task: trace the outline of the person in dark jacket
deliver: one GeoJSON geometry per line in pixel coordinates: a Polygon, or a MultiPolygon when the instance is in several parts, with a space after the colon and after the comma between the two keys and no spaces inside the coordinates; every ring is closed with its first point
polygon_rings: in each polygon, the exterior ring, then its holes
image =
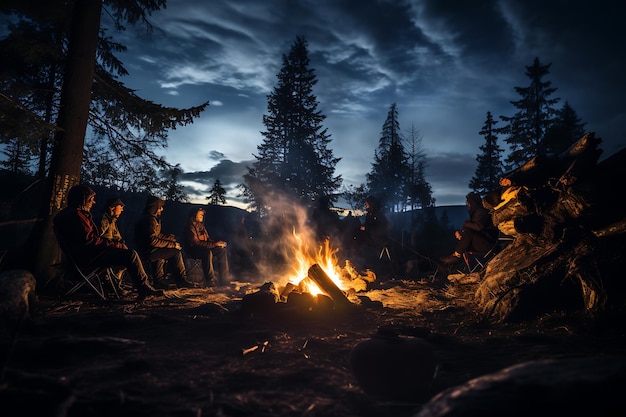
{"type": "Polygon", "coordinates": [[[61,247],[69,252],[73,259],[82,267],[108,267],[113,266],[122,267],[126,269],[138,293],[138,300],[140,301],[151,295],[163,295],[162,291],[156,290],[152,285],[139,256],[136,251],[120,247],[111,242],[101,238],[99,230],[92,217],[91,210],[95,202],[95,192],[90,188],[84,185],[76,185],[69,190],[67,199],[69,205],[54,216],[53,222],[56,234],[62,241],[61,247]]]}
{"type": "Polygon", "coordinates": [[[194,208],[191,212],[185,230],[184,238],[185,250],[190,257],[197,259],[201,259],[204,277],[208,286],[217,285],[227,285],[231,280],[228,258],[226,250],[227,242],[222,240],[213,240],[209,234],[204,224],[204,220],[205,210],[201,208],[194,208]],[[216,274],[213,262],[214,257],[217,261],[218,269],[219,274],[216,274]]]}
{"type": "Polygon", "coordinates": [[[483,207],[482,200],[478,194],[471,193],[466,196],[466,203],[468,207],[469,220],[464,221],[462,230],[455,230],[455,236],[458,240],[455,250],[452,254],[442,258],[442,262],[449,265],[455,264],[461,260],[465,252],[470,251],[478,253],[487,253],[498,241],[499,230],[493,224],[490,213],[483,207]]]}
{"type": "Polygon", "coordinates": [[[362,233],[361,235],[367,245],[375,247],[380,247],[388,243],[389,237],[389,223],[377,198],[373,196],[370,196],[365,200],[366,214],[364,222],[360,229],[362,233]]]}
{"type": "Polygon", "coordinates": [[[169,286],[166,281],[166,262],[172,262],[167,266],[173,270],[176,280],[176,285],[182,287],[195,287],[196,285],[187,280],[187,273],[182,254],[182,247],[173,234],[167,235],[162,233],[161,215],[164,209],[165,201],[157,197],[152,196],[148,196],[142,217],[140,219],[136,225],[135,233],[135,237],[140,253],[152,264],[156,287],[167,289],[169,286]]]}

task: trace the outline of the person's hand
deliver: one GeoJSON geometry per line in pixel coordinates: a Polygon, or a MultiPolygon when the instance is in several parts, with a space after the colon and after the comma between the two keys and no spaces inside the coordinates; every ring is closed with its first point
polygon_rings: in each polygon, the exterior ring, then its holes
{"type": "Polygon", "coordinates": [[[455,230],[454,235],[455,233],[455,238],[458,240],[460,240],[462,236],[461,232],[459,230],[455,230]]]}
{"type": "Polygon", "coordinates": [[[225,248],[227,246],[227,242],[223,241],[218,241],[216,246],[220,247],[221,248],[225,248]]]}
{"type": "Polygon", "coordinates": [[[176,242],[175,245],[175,249],[180,250],[182,250],[182,245],[181,247],[180,243],[176,242]]]}

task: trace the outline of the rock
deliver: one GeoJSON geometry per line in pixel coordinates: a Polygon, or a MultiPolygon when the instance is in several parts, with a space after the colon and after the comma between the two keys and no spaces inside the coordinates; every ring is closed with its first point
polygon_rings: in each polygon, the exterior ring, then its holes
{"type": "Polygon", "coordinates": [[[521,363],[468,381],[464,384],[446,389],[431,399],[414,417],[465,417],[476,416],[487,417],[548,416],[561,415],[571,417],[605,416],[626,416],[626,405],[620,395],[626,385],[626,357],[605,356],[602,357],[540,360],[521,363]]]}

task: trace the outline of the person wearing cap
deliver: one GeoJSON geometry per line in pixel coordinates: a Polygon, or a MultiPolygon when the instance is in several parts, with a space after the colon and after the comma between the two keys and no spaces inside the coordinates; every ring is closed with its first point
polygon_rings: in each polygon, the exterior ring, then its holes
{"type": "Polygon", "coordinates": [[[487,253],[497,243],[498,239],[499,231],[493,224],[490,213],[483,206],[481,197],[475,193],[469,193],[466,197],[466,204],[468,207],[469,220],[464,221],[462,230],[455,230],[455,236],[458,242],[453,253],[441,259],[444,264],[451,265],[461,261],[464,253],[468,251],[479,253],[487,253]]]}
{"type": "Polygon", "coordinates": [[[95,202],[95,193],[90,187],[83,185],[76,185],[69,190],[67,198],[67,206],[54,216],[53,222],[56,232],[64,243],[64,250],[68,250],[73,258],[83,267],[107,267],[116,266],[126,269],[138,293],[137,301],[140,301],[151,295],[163,295],[162,291],[157,290],[153,287],[137,252],[131,249],[118,247],[100,236],[100,232],[92,217],[91,210],[95,202]]]}
{"type": "Polygon", "coordinates": [[[190,213],[189,220],[186,225],[184,238],[185,250],[189,257],[196,259],[201,259],[204,276],[207,285],[211,286],[215,284],[224,285],[228,284],[231,280],[228,259],[226,250],[227,242],[222,240],[213,240],[210,236],[204,224],[205,209],[200,208],[193,208],[190,213]],[[213,261],[214,257],[217,261],[218,269],[219,274],[216,275],[213,261]]]}
{"type": "Polygon", "coordinates": [[[120,198],[111,198],[106,203],[104,212],[100,223],[101,237],[113,243],[117,247],[128,248],[119,230],[117,222],[124,209],[124,204],[120,198]]]}
{"type": "Polygon", "coordinates": [[[169,269],[173,269],[174,274],[176,278],[176,285],[180,287],[195,287],[195,284],[187,280],[187,273],[182,254],[182,247],[173,234],[167,235],[162,233],[161,215],[164,209],[165,201],[155,196],[148,196],[142,217],[136,225],[135,236],[139,250],[144,258],[152,263],[155,282],[157,288],[169,289],[169,285],[166,282],[166,271],[165,269],[167,261],[169,269]]]}

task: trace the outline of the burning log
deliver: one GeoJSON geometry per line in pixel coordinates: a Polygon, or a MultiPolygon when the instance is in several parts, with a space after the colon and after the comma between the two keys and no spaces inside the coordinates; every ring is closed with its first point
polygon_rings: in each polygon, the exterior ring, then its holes
{"type": "Polygon", "coordinates": [[[286,301],[290,293],[296,289],[296,285],[292,284],[294,283],[288,282],[280,295],[280,299],[283,301],[286,301]]]}
{"type": "Polygon", "coordinates": [[[353,305],[344,294],[321,268],[318,264],[313,264],[308,271],[308,277],[312,279],[323,292],[324,292],[334,301],[337,308],[342,309],[353,307],[353,305]]]}

